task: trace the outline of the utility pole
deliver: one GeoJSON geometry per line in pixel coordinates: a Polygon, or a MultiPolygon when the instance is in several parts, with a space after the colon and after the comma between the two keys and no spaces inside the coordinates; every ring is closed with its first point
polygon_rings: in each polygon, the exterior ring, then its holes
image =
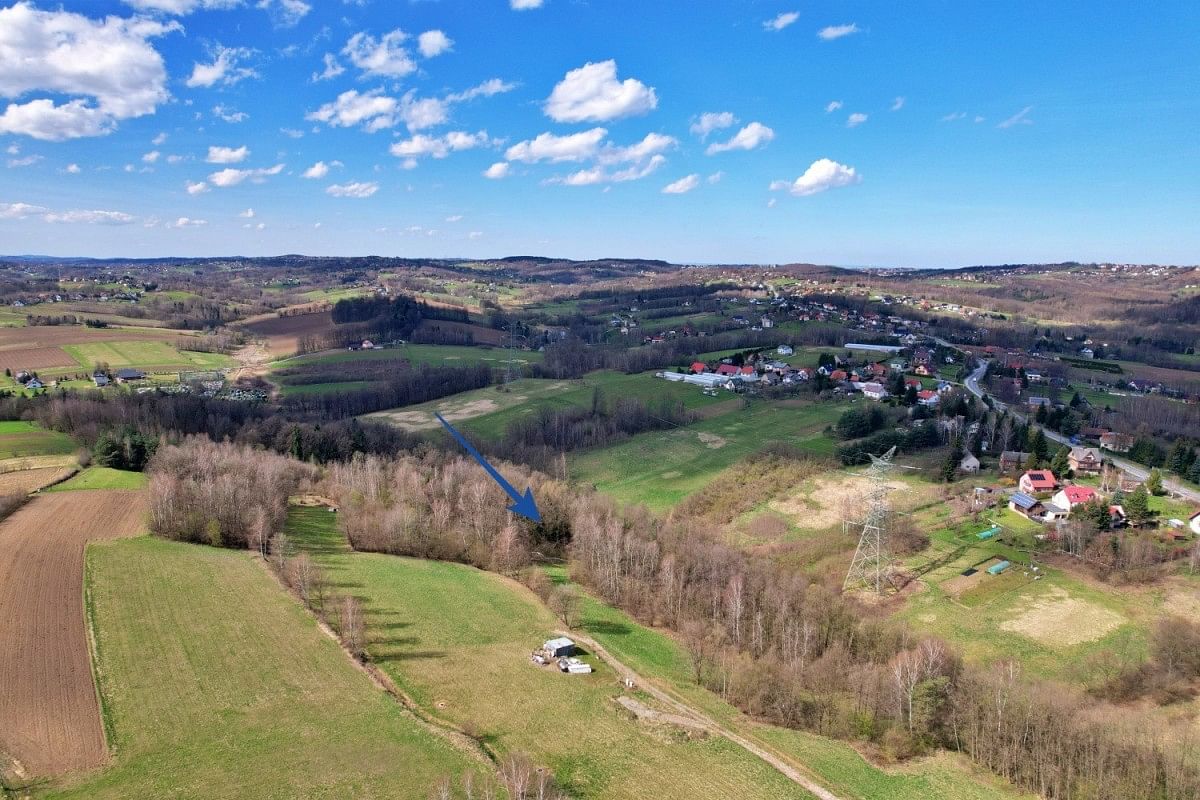
{"type": "Polygon", "coordinates": [[[889,506],[887,496],[891,488],[886,480],[894,465],[892,461],[896,448],[894,447],[881,456],[870,455],[872,463],[864,475],[871,480],[871,487],[868,497],[868,511],[863,523],[858,545],[852,563],[844,581],[843,590],[863,588],[872,590],[882,596],[892,568],[886,529],[889,506]]]}

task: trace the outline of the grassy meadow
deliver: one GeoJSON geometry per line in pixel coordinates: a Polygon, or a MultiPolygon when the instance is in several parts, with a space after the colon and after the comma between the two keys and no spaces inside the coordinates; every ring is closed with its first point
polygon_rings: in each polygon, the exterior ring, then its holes
{"type": "Polygon", "coordinates": [[[64,434],[42,428],[33,423],[24,421],[0,421],[0,460],[41,456],[67,455],[72,453],[78,448],[71,438],[64,434]]]}
{"type": "Polygon", "coordinates": [[[127,471],[95,466],[82,471],[68,480],[49,489],[48,491],[101,490],[134,490],[144,488],[148,480],[145,473],[127,471]]]}
{"type": "Polygon", "coordinates": [[[720,737],[693,739],[640,725],[612,701],[622,691],[614,671],[590,657],[598,671],[588,676],[570,676],[529,663],[528,653],[558,628],[557,621],[530,592],[503,578],[465,566],[351,551],[335,528],[336,517],[324,509],[292,509],[288,529],[295,545],[310,552],[342,590],[351,590],[365,602],[370,657],[430,713],[461,725],[471,725],[497,751],[523,750],[553,770],[572,798],[643,798],[650,784],[658,798],[731,797],[809,798],[808,794],[763,762],[720,737]]]}
{"type": "Polygon", "coordinates": [[[142,537],[90,546],[87,561],[88,607],[95,633],[100,694],[114,760],[108,768],[38,794],[48,798],[243,798],[426,798],[430,788],[442,774],[459,775],[476,765],[423,728],[353,665],[334,641],[319,631],[315,621],[248,554],[142,537]]]}

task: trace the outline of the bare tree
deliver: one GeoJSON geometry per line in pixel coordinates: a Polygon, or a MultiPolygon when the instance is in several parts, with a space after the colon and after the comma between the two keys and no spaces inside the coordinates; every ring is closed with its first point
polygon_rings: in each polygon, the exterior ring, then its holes
{"type": "Polygon", "coordinates": [[[365,625],[361,603],[356,597],[347,596],[342,599],[339,609],[339,631],[343,644],[355,658],[361,661],[365,661],[366,649],[365,625]]]}
{"type": "Polygon", "coordinates": [[[581,599],[577,591],[569,585],[563,585],[555,588],[549,596],[547,603],[551,610],[568,629],[573,629],[578,620],[581,603],[581,599]]]}

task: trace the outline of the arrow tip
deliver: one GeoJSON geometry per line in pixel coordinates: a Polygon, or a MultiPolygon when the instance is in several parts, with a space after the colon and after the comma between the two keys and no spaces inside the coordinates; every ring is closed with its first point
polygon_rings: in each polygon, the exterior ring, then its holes
{"type": "Polygon", "coordinates": [[[508,510],[516,514],[526,517],[536,523],[541,523],[541,516],[536,504],[531,488],[527,488],[523,496],[516,500],[512,505],[508,506],[508,510]]]}

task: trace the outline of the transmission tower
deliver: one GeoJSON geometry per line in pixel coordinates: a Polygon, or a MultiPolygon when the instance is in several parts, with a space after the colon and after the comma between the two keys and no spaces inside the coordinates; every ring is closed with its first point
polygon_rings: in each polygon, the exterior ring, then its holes
{"type": "Polygon", "coordinates": [[[891,560],[888,548],[886,525],[889,511],[888,494],[891,489],[887,480],[889,474],[895,466],[892,462],[896,448],[894,447],[881,456],[870,455],[871,465],[864,474],[871,482],[868,498],[868,508],[855,554],[842,589],[866,588],[882,595],[891,571],[891,560]]]}

